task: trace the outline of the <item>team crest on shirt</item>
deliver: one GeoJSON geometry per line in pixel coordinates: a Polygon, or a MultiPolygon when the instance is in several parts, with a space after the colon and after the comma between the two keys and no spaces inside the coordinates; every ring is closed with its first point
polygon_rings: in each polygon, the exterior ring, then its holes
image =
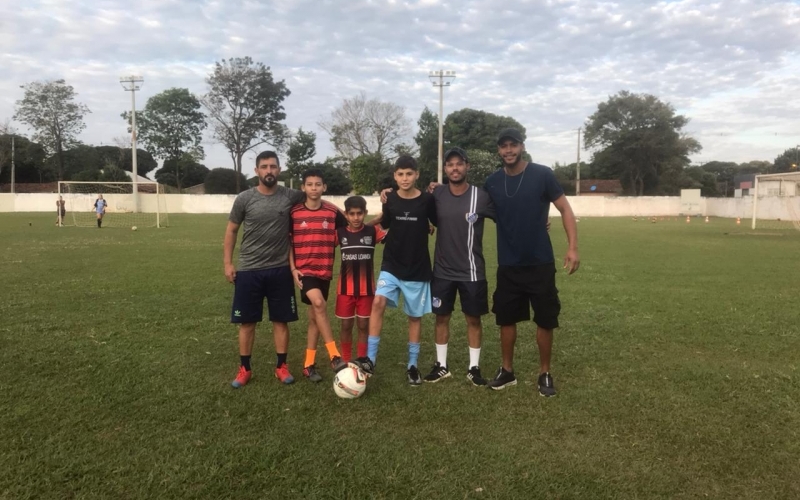
{"type": "Polygon", "coordinates": [[[361,243],[365,245],[371,245],[372,243],[372,237],[370,236],[365,236],[365,237],[361,239],[361,243]]]}
{"type": "Polygon", "coordinates": [[[474,224],[478,219],[478,214],[476,213],[466,213],[465,215],[466,221],[470,224],[474,224]]]}
{"type": "Polygon", "coordinates": [[[387,284],[385,280],[378,280],[377,285],[379,287],[383,287],[387,284]]]}
{"type": "Polygon", "coordinates": [[[329,225],[328,221],[323,221],[322,225],[323,229],[328,229],[329,225]]]}
{"type": "Polygon", "coordinates": [[[344,245],[348,245],[348,241],[346,237],[344,237],[343,239],[342,237],[341,244],[344,245]]]}
{"type": "Polygon", "coordinates": [[[432,297],[432,306],[435,308],[440,308],[442,303],[440,298],[436,297],[432,297]]]}
{"type": "Polygon", "coordinates": [[[300,226],[305,228],[306,227],[309,225],[305,222],[307,221],[302,221],[302,224],[301,222],[300,226]]]}

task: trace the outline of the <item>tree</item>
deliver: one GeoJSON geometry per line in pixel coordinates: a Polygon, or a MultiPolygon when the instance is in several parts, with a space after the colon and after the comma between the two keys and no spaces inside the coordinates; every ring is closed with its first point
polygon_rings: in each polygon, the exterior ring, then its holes
{"type": "Polygon", "coordinates": [[[204,182],[206,194],[238,194],[243,189],[247,189],[247,180],[244,175],[231,169],[225,168],[216,168],[211,170],[206,177],[204,182]]]}
{"type": "Polygon", "coordinates": [[[405,115],[405,107],[389,102],[383,102],[377,99],[368,99],[364,92],[344,101],[341,105],[331,113],[330,118],[317,124],[328,133],[335,150],[342,157],[353,160],[360,156],[379,155],[383,158],[392,158],[395,146],[401,144],[411,134],[410,122],[405,115]]]}
{"type": "Polygon", "coordinates": [[[795,172],[800,171],[800,146],[785,150],[780,156],[776,157],[773,163],[774,165],[772,169],[774,173],[789,172],[795,172]]]}
{"type": "Polygon", "coordinates": [[[12,138],[13,136],[14,144],[15,183],[36,183],[47,182],[55,179],[55,173],[46,162],[46,154],[44,148],[39,144],[31,141],[24,137],[14,133],[0,135],[0,182],[9,184],[11,177],[12,138]]]}
{"type": "MultiPolygon", "coordinates": [[[[174,164],[178,169],[181,164],[180,159],[187,153],[195,159],[203,159],[204,153],[201,145],[202,133],[206,126],[205,116],[202,112],[200,102],[187,88],[171,88],[148,99],[144,110],[137,112],[137,139],[153,157],[164,160],[175,160],[174,164]]],[[[182,176],[179,171],[174,177],[177,182],[177,188],[181,189],[182,176]]],[[[131,112],[124,112],[121,116],[131,125],[131,112]]]]}
{"type": "Polygon", "coordinates": [[[448,145],[444,148],[456,146],[466,150],[473,150],[478,149],[497,154],[497,134],[505,128],[514,128],[520,131],[524,139],[526,135],[526,128],[513,118],[473,109],[466,108],[447,115],[443,128],[444,142],[448,145]]]}
{"type": "Polygon", "coordinates": [[[33,140],[43,145],[48,153],[56,155],[58,180],[63,180],[64,162],[64,151],[77,142],[77,136],[85,127],[83,116],[91,111],[83,104],[74,102],[76,94],[72,86],[68,85],[62,80],[29,83],[23,86],[24,92],[23,99],[16,102],[16,111],[14,119],[30,126],[34,131],[33,140]]]}
{"type": "Polygon", "coordinates": [[[165,161],[162,167],[155,174],[155,180],[159,183],[182,189],[178,186],[189,187],[204,183],[205,179],[209,172],[207,167],[197,162],[191,154],[185,154],[177,159],[169,159],[165,161]]]}
{"type": "Polygon", "coordinates": [[[122,169],[113,164],[108,164],[104,166],[101,176],[100,174],[100,182],[130,182],[131,179],[126,172],[122,169]]]}
{"type": "Polygon", "coordinates": [[[301,127],[290,141],[288,146],[286,167],[284,181],[289,180],[299,182],[303,171],[309,168],[313,165],[313,159],[316,154],[316,146],[315,148],[316,134],[313,132],[305,132],[301,127]]]}
{"type": "MultiPolygon", "coordinates": [[[[234,165],[234,170],[241,175],[242,169],[242,159],[245,153],[263,144],[268,144],[279,150],[283,147],[287,134],[286,127],[281,122],[286,118],[282,102],[291,94],[283,80],[276,82],[273,78],[270,68],[255,62],[249,57],[231,59],[216,63],[213,73],[207,78],[208,92],[202,99],[202,103],[208,111],[214,137],[220,143],[229,151],[234,165]]],[[[240,176],[235,177],[237,193],[240,187],[240,176]]]]}
{"type": "Polygon", "coordinates": [[[349,168],[353,189],[358,195],[370,195],[384,187],[390,187],[385,183],[386,176],[390,169],[381,156],[377,154],[359,156],[351,162],[349,168]]]}
{"type": "Polygon", "coordinates": [[[346,174],[340,168],[336,167],[333,161],[329,162],[327,159],[325,163],[318,163],[312,166],[321,170],[323,174],[327,188],[326,195],[335,196],[341,196],[348,195],[353,189],[352,183],[346,174]]]}
{"type": "Polygon", "coordinates": [[[431,182],[438,179],[438,171],[442,166],[438,164],[438,117],[426,107],[423,110],[417,123],[419,131],[414,138],[415,143],[419,151],[418,161],[420,176],[420,185],[425,186],[431,182]]]}
{"type": "Polygon", "coordinates": [[[688,124],[689,119],[676,113],[672,106],[649,94],[635,94],[628,91],[622,91],[597,106],[598,110],[589,118],[585,132],[586,149],[597,148],[592,159],[598,168],[613,173],[614,177],[620,180],[624,190],[629,194],[638,195],[656,193],[661,174],[671,170],[680,171],[689,164],[688,156],[701,150],[700,144],[692,138],[686,136],[680,131],[688,124]]]}
{"type": "MultiPolygon", "coordinates": [[[[158,167],[158,163],[150,153],[137,147],[137,174],[140,176],[145,176],[150,172],[154,170],[158,167]]],[[[131,148],[121,150],[122,163],[118,166],[124,170],[132,173],[132,159],[131,148]]]]}
{"type": "Polygon", "coordinates": [[[470,168],[467,179],[470,184],[477,186],[482,187],[489,176],[497,170],[501,164],[500,160],[496,152],[492,153],[483,150],[476,149],[472,150],[468,150],[467,154],[469,158],[470,168]]]}

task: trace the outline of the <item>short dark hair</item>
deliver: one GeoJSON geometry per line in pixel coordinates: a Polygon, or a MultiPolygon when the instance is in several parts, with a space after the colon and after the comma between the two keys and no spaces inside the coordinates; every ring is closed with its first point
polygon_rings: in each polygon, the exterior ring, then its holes
{"type": "Polygon", "coordinates": [[[308,177],[318,177],[322,180],[324,185],[325,181],[324,176],[322,170],[317,168],[312,168],[304,171],[301,176],[302,182],[303,184],[308,177]]]}
{"type": "Polygon", "coordinates": [[[395,162],[393,171],[396,171],[400,169],[410,169],[416,171],[418,170],[417,162],[412,156],[408,155],[400,155],[395,162]]]}
{"type": "Polygon", "coordinates": [[[366,206],[367,206],[365,198],[361,196],[352,196],[348,198],[344,201],[345,213],[353,209],[360,209],[366,213],[366,206]]]}
{"type": "Polygon", "coordinates": [[[278,167],[280,167],[280,159],[275,151],[262,151],[256,158],[256,166],[257,168],[261,160],[269,159],[272,158],[276,159],[278,167]]]}

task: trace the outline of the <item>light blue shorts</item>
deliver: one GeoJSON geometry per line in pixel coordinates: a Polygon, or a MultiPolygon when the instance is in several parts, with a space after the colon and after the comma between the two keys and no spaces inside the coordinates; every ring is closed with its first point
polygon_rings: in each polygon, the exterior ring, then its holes
{"type": "Polygon", "coordinates": [[[375,295],[380,295],[386,297],[388,306],[394,308],[398,307],[400,294],[402,293],[404,299],[403,308],[404,313],[410,317],[421,317],[427,313],[431,313],[431,303],[430,282],[408,281],[398,279],[390,273],[381,270],[378,279],[375,295]]]}

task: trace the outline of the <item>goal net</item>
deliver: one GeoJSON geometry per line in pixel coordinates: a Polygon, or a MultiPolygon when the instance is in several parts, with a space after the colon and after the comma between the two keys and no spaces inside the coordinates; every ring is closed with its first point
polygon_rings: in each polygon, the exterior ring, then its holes
{"type": "Polygon", "coordinates": [[[135,227],[139,228],[152,227],[167,227],[169,222],[163,186],[155,182],[136,182],[136,193],[134,193],[134,182],[79,182],[63,181],[58,183],[59,194],[64,200],[65,215],[59,216],[61,225],[85,227],[97,227],[97,213],[94,204],[101,194],[106,204],[102,223],[103,227],[135,227]]]}
{"type": "Polygon", "coordinates": [[[800,230],[800,172],[788,172],[784,173],[759,175],[755,177],[753,201],[752,229],[795,229],[800,230]]]}

